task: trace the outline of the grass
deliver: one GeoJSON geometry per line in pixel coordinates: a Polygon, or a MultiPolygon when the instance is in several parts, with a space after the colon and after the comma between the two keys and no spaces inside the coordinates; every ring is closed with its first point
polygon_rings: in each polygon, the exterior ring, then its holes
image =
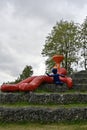
{"type": "Polygon", "coordinates": [[[75,108],[82,107],[80,108],[85,107],[87,107],[87,103],[78,103],[74,104],[76,103],[70,104],[56,104],[58,105],[49,103],[47,104],[34,104],[26,102],[17,102],[19,103],[9,104],[11,103],[0,104],[1,107],[6,107],[4,108],[8,107],[12,108],[16,108],[19,107],[17,108],[24,107],[28,107],[41,108],[49,108],[53,109],[62,108],[75,108]]]}
{"type": "Polygon", "coordinates": [[[49,90],[45,90],[38,88],[40,89],[37,89],[33,92],[38,93],[45,93],[52,94],[50,93],[55,94],[55,93],[58,94],[72,94],[76,93],[87,94],[87,91],[83,90],[84,91],[80,90],[82,91],[73,89],[69,89],[66,91],[65,91],[61,92],[63,91],[55,92],[49,90]]]}
{"type": "Polygon", "coordinates": [[[67,129],[72,130],[87,130],[87,124],[85,120],[85,122],[81,121],[83,122],[70,122],[72,123],[67,122],[61,123],[47,124],[33,123],[23,123],[25,122],[21,123],[7,123],[9,124],[5,123],[0,123],[0,130],[69,130],[67,129]]]}
{"type": "MultiPolygon", "coordinates": [[[[87,91],[82,90],[84,91],[80,90],[82,91],[78,90],[78,91],[73,89],[69,89],[66,91],[61,92],[63,91],[56,92],[52,91],[51,91],[40,89],[37,89],[31,93],[37,94],[77,94],[78,93],[83,94],[87,94],[87,91]]],[[[29,91],[25,92],[21,92],[17,91],[19,92],[12,92],[13,94],[17,94],[22,95],[23,94],[30,93],[29,91]]],[[[4,93],[0,91],[0,93],[4,94],[4,93]]],[[[8,93],[9,95],[9,92],[5,92],[8,93]]]]}

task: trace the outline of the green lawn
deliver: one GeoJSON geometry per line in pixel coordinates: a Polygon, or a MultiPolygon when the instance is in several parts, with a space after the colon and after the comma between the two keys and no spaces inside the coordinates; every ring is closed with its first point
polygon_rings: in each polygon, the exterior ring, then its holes
{"type": "Polygon", "coordinates": [[[11,103],[0,104],[1,107],[5,107],[6,109],[6,107],[13,108],[25,107],[29,107],[40,108],[44,108],[42,107],[47,108],[55,109],[60,108],[76,108],[81,107],[79,108],[87,107],[87,103],[79,103],[65,104],[56,104],[58,105],[49,103],[47,104],[34,104],[26,102],[15,102],[17,103],[9,104],[11,103]]]}
{"type": "Polygon", "coordinates": [[[0,130],[87,130],[87,126],[86,122],[82,123],[74,123],[68,124],[70,123],[65,123],[51,124],[41,124],[37,123],[39,124],[35,123],[20,123],[22,124],[19,123],[15,124],[17,123],[10,124],[12,123],[9,124],[5,123],[1,123],[0,126],[0,130]]]}

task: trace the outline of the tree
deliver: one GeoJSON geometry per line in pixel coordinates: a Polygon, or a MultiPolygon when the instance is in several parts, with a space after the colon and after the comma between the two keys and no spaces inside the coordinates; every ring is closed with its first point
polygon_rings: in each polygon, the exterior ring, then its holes
{"type": "Polygon", "coordinates": [[[26,66],[22,72],[22,74],[20,74],[20,75],[17,79],[16,81],[15,79],[15,83],[19,83],[18,82],[23,80],[31,76],[32,76],[33,73],[32,66],[30,66],[26,65],[26,66]]]}
{"type": "MultiPolygon", "coordinates": [[[[85,53],[87,53],[87,15],[86,18],[82,24],[81,27],[81,36],[82,50],[82,56],[85,56],[85,53]]],[[[86,70],[86,62],[84,67],[85,67],[86,70]]],[[[84,62],[83,61],[83,63],[84,63],[84,62]]]]}
{"type": "Polygon", "coordinates": [[[79,41],[79,26],[73,22],[72,21],[70,22],[61,20],[61,21],[56,23],[48,37],[46,39],[44,47],[42,51],[42,55],[48,57],[46,61],[47,71],[48,71],[52,68],[54,63],[52,61],[51,57],[55,54],[60,54],[64,55],[65,59],[64,57],[64,60],[62,64],[64,68],[65,67],[68,71],[70,74],[73,70],[72,65],[73,63],[77,63],[78,61],[78,57],[77,53],[79,49],[81,46],[80,42],[79,41]]]}

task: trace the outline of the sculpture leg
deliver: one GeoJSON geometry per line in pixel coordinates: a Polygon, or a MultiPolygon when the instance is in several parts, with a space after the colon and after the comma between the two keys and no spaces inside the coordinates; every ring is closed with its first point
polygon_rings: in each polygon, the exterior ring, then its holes
{"type": "Polygon", "coordinates": [[[12,92],[19,91],[19,85],[23,84],[24,83],[29,83],[35,78],[37,77],[35,76],[31,76],[33,77],[30,77],[16,84],[5,84],[1,85],[1,89],[0,87],[1,91],[6,92],[12,92]]]}
{"type": "Polygon", "coordinates": [[[22,91],[33,91],[39,87],[43,82],[52,83],[53,83],[53,79],[50,77],[46,76],[42,75],[44,76],[38,76],[35,78],[29,83],[23,83],[19,85],[19,90],[22,91]]]}

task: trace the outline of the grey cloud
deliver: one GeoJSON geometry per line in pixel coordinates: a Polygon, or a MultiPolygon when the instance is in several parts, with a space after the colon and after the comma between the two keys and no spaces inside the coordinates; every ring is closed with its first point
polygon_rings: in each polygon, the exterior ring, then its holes
{"type": "Polygon", "coordinates": [[[81,9],[86,5],[87,5],[87,0],[67,0],[68,4],[76,6],[81,9]]]}
{"type": "Polygon", "coordinates": [[[74,15],[78,15],[80,9],[81,11],[86,4],[87,6],[87,1],[85,0],[60,0],[62,1],[58,0],[43,0],[45,1],[41,0],[8,0],[6,1],[7,5],[9,2],[10,4],[14,9],[14,16],[17,17],[23,18],[21,20],[29,18],[27,19],[36,19],[36,18],[40,20],[42,19],[44,22],[52,24],[55,24],[55,22],[60,20],[60,19],[64,18],[71,19],[69,20],[75,19],[76,16],[74,15]]]}
{"type": "MultiPolygon", "coordinates": [[[[87,4],[87,1],[85,0],[60,0],[62,1],[58,0],[50,0],[52,1],[48,0],[43,0],[45,1],[41,0],[14,0],[16,1],[12,0],[7,0],[14,3],[12,4],[16,5],[15,6],[17,12],[15,12],[23,16],[31,16],[32,18],[32,15],[36,17],[36,16],[45,17],[47,16],[48,18],[53,17],[54,19],[55,13],[58,13],[59,15],[59,10],[62,11],[66,12],[65,11],[64,9],[66,9],[70,7],[71,6],[76,6],[76,7],[81,9],[87,4]],[[82,8],[80,8],[81,6],[82,8]],[[52,16],[51,14],[52,12],[52,16]]],[[[61,12],[60,13],[61,15],[61,12]]]]}

